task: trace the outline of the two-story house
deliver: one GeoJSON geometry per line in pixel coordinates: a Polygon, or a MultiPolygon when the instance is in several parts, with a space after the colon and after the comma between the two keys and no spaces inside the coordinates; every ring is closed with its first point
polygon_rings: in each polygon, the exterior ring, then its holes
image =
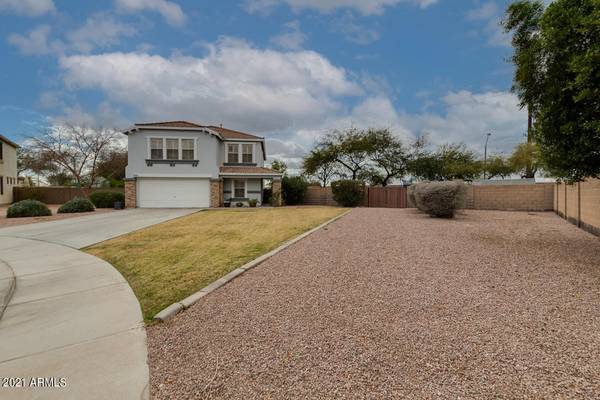
{"type": "Polygon", "coordinates": [[[16,151],[19,146],[0,134],[0,205],[13,203],[13,187],[18,185],[17,172],[17,156],[16,151]]]}
{"type": "Polygon", "coordinates": [[[273,199],[280,199],[281,181],[281,174],[263,166],[266,156],[265,138],[216,126],[206,126],[184,121],[169,121],[171,122],[139,123],[124,132],[128,138],[128,165],[126,169],[125,192],[127,207],[161,208],[173,208],[220,207],[227,203],[234,205],[247,203],[249,199],[256,199],[259,205],[263,203],[263,188],[266,180],[272,181],[273,199]]]}

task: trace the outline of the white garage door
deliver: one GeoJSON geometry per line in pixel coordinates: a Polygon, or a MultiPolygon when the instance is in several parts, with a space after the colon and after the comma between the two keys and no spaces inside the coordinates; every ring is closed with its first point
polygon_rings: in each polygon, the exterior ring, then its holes
{"type": "Polygon", "coordinates": [[[138,206],[144,208],[200,208],[209,207],[210,200],[210,187],[209,180],[196,178],[191,179],[175,178],[138,178],[137,196],[138,198],[138,206]]]}

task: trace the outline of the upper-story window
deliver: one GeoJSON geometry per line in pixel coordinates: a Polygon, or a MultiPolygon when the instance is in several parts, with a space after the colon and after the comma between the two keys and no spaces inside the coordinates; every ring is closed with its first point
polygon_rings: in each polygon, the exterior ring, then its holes
{"type": "Polygon", "coordinates": [[[194,138],[169,138],[149,138],[149,160],[158,160],[175,161],[179,160],[194,161],[196,160],[196,150],[195,152],[196,142],[194,138]]]}
{"type": "Polygon", "coordinates": [[[3,144],[4,143],[0,142],[0,161],[3,160],[3,144]]]}
{"type": "Polygon", "coordinates": [[[178,160],[179,158],[179,139],[166,138],[166,142],[167,160],[178,160]]]}
{"type": "Polygon", "coordinates": [[[252,163],[253,161],[253,151],[254,145],[252,144],[242,144],[242,162],[245,163],[252,163]]]}
{"type": "Polygon", "coordinates": [[[232,164],[245,163],[249,164],[254,162],[254,143],[227,143],[227,152],[226,156],[227,160],[226,162],[232,164]]]}
{"type": "Polygon", "coordinates": [[[164,158],[163,153],[163,139],[161,138],[151,138],[150,141],[150,158],[154,160],[161,160],[164,158]]]}
{"type": "Polygon", "coordinates": [[[194,139],[181,139],[182,155],[182,160],[194,160],[194,139]]]}
{"type": "Polygon", "coordinates": [[[227,144],[227,162],[230,163],[238,163],[239,161],[239,145],[237,144],[227,144]]]}

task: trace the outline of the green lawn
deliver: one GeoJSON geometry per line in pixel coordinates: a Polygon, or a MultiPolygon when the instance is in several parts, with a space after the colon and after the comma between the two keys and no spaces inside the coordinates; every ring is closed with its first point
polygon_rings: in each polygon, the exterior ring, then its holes
{"type": "Polygon", "coordinates": [[[129,282],[140,302],[146,319],[150,319],[158,312],[169,305],[186,297],[249,261],[277,247],[284,242],[344,212],[343,208],[319,207],[304,208],[259,208],[255,209],[206,211],[157,225],[89,247],[85,251],[107,261],[117,268],[129,282]]]}

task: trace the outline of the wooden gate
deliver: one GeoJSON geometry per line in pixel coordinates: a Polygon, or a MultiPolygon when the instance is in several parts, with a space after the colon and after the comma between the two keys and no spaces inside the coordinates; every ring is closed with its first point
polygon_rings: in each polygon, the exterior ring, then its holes
{"type": "Polygon", "coordinates": [[[368,187],[367,200],[367,206],[377,208],[407,208],[407,188],[403,186],[389,186],[385,187],[368,187]]]}

